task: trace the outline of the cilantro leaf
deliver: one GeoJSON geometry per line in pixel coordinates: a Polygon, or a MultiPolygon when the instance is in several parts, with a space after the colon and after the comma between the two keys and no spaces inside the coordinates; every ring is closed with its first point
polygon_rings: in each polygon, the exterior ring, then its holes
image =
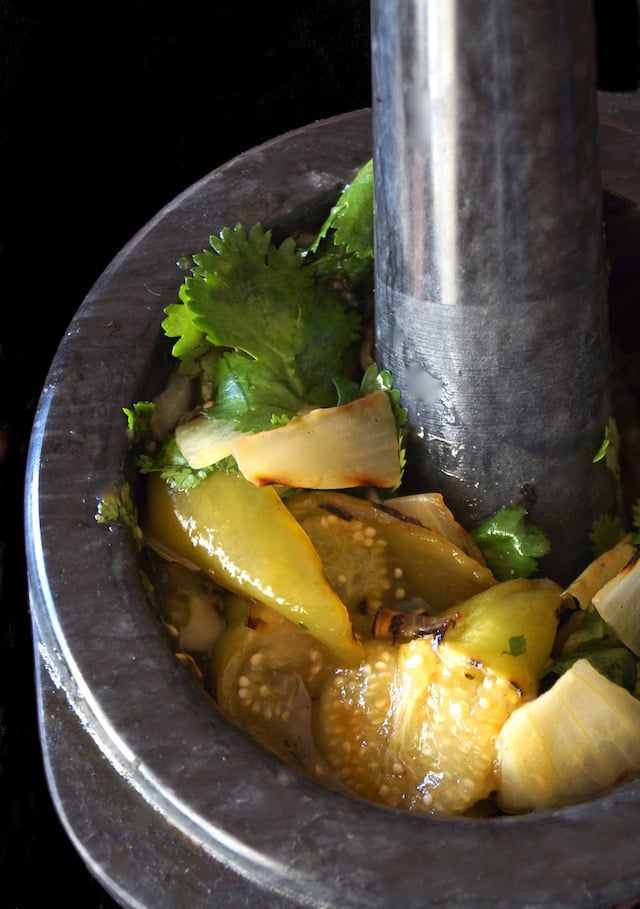
{"type": "Polygon", "coordinates": [[[373,198],[374,185],[373,176],[373,162],[371,158],[358,172],[353,180],[345,188],[321,228],[311,249],[317,251],[322,240],[328,236],[330,231],[336,231],[333,240],[335,245],[342,246],[348,255],[354,255],[362,259],[374,259],[373,198]]]}
{"type": "MultiPolygon", "coordinates": [[[[162,327],[167,337],[178,338],[172,349],[172,355],[187,364],[197,360],[202,349],[205,338],[204,332],[196,327],[191,313],[188,308],[178,303],[172,303],[165,309],[166,317],[162,323],[162,327]]],[[[197,367],[186,369],[188,373],[197,374],[197,367]]]]}
{"type": "Polygon", "coordinates": [[[168,484],[175,488],[186,489],[194,488],[212,471],[213,467],[199,468],[192,468],[180,450],[173,435],[168,438],[155,454],[140,454],[136,461],[137,469],[141,475],[158,472],[168,484]]]}
{"type": "Polygon", "coordinates": [[[111,490],[99,500],[95,516],[96,522],[103,524],[121,526],[129,530],[137,544],[140,545],[141,535],[135,498],[129,482],[124,482],[120,488],[111,490]]]}
{"type": "MultiPolygon", "coordinates": [[[[406,446],[407,432],[406,425],[408,417],[408,411],[402,407],[400,402],[401,394],[399,390],[394,387],[391,373],[387,370],[379,370],[376,364],[372,363],[365,372],[361,381],[361,394],[365,395],[381,389],[386,392],[390,401],[398,430],[398,438],[401,476],[401,480],[406,466],[406,446]]],[[[388,495],[395,493],[401,483],[388,491],[388,495]]]]}
{"type": "Polygon", "coordinates": [[[632,652],[622,645],[601,645],[597,644],[587,644],[567,654],[555,659],[547,672],[547,676],[561,676],[579,659],[586,658],[597,670],[611,681],[621,686],[631,692],[635,690],[637,675],[637,661],[632,652]]]}
{"type": "Polygon", "coordinates": [[[616,515],[603,514],[594,520],[590,534],[592,555],[594,559],[615,546],[626,535],[620,517],[616,515]]]}
{"type": "Polygon", "coordinates": [[[194,256],[195,268],[180,288],[181,312],[169,306],[164,324],[165,332],[182,333],[174,348],[188,357],[199,347],[202,338],[220,351],[214,392],[216,404],[208,413],[215,418],[234,419],[238,428],[247,431],[265,430],[276,420],[293,417],[303,405],[326,406],[336,404],[335,372],[356,370],[356,347],[361,320],[348,298],[328,283],[317,281],[313,269],[290,237],[277,248],[271,241],[271,232],[256,224],[248,236],[241,224],[210,238],[211,249],[194,256]]]}
{"type": "Polygon", "coordinates": [[[471,535],[481,551],[489,567],[499,581],[520,577],[528,577],[537,570],[538,560],[550,551],[550,543],[544,532],[527,520],[527,513],[525,507],[518,505],[511,505],[503,508],[485,522],[472,530],[471,535]]]}
{"type": "Polygon", "coordinates": [[[352,287],[357,286],[361,289],[367,282],[371,284],[373,279],[374,229],[373,207],[374,200],[373,161],[371,158],[357,173],[353,180],[346,185],[321,228],[309,251],[317,255],[316,267],[319,273],[325,275],[343,276],[352,287]]]}
{"type": "Polygon", "coordinates": [[[620,436],[616,420],[613,416],[609,420],[605,429],[605,435],[598,451],[593,459],[593,464],[603,460],[618,483],[621,479],[619,458],[620,446],[620,436]]]}
{"type": "Polygon", "coordinates": [[[519,635],[517,636],[513,636],[509,638],[508,643],[509,649],[503,652],[514,657],[520,656],[526,653],[526,639],[524,635],[519,635]]]}
{"type": "Polygon", "coordinates": [[[135,447],[151,439],[153,435],[151,424],[152,417],[156,406],[151,402],[135,402],[131,408],[123,408],[123,412],[127,418],[130,446],[135,447]]]}

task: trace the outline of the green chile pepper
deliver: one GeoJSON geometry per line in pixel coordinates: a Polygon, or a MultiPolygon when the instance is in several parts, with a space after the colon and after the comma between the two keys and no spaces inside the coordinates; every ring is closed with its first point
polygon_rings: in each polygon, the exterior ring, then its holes
{"type": "Polygon", "coordinates": [[[149,544],[168,556],[191,563],[207,573],[223,588],[268,605],[324,643],[339,664],[351,665],[360,661],[363,649],[355,638],[347,609],[326,578],[320,558],[306,534],[285,506],[273,487],[257,487],[241,475],[215,470],[195,488],[187,490],[174,489],[157,474],[150,474],[147,487],[148,501],[144,531],[149,544]]]}

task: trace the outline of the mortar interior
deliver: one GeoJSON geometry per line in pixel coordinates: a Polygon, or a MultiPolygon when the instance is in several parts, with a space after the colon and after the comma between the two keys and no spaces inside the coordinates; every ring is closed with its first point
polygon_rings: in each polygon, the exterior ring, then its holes
{"type": "MultiPolygon", "coordinates": [[[[249,906],[266,897],[273,906],[536,906],[611,906],[640,893],[637,824],[640,784],[631,782],[592,802],[540,815],[483,820],[415,818],[359,802],[318,787],[262,750],[228,722],[178,664],[137,579],[135,549],[125,530],[98,528],[94,518],[99,497],[130,475],[122,408],[161,389],[168,370],[167,344],[159,329],[163,308],[174,300],[183,275],[176,262],[208,245],[208,237],[225,226],[260,222],[282,235],[317,224],[352,173],[370,156],[370,111],[355,111],[276,138],[217,169],[171,202],[129,242],[94,285],[63,337],[44,388],[35,421],[27,470],[26,517],[29,582],[38,675],[42,740],[49,781],[60,816],[92,872],[123,905],[208,905],[214,896],[224,905],[249,906]]],[[[610,204],[611,232],[625,247],[639,223],[626,206],[610,204]]]]}

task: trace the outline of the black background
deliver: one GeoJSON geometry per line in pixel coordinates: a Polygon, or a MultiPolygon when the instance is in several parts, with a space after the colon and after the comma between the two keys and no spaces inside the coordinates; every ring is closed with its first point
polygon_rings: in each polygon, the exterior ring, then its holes
{"type": "MultiPolygon", "coordinates": [[[[312,121],[370,105],[369,3],[364,0],[315,0],[261,4],[158,0],[78,4],[0,0],[0,354],[0,540],[3,574],[0,593],[0,905],[20,909],[66,906],[72,898],[86,909],[115,905],[86,871],[57,820],[43,776],[36,721],[30,629],[24,572],[22,529],[22,478],[32,416],[50,363],[66,327],[96,279],[130,237],[172,198],[218,165],[261,142],[312,121]]],[[[634,0],[596,1],[600,89],[630,92],[638,87],[637,9],[634,0]]]]}

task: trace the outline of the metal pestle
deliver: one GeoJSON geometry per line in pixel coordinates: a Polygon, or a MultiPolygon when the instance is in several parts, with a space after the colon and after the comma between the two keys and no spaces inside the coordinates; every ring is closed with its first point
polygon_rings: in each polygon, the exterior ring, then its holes
{"type": "Polygon", "coordinates": [[[595,517],[617,508],[616,484],[603,463],[593,463],[611,414],[607,276],[597,135],[598,122],[595,62],[595,33],[591,4],[576,0],[372,0],[372,72],[375,227],[376,356],[379,366],[390,369],[410,415],[408,490],[440,490],[459,521],[470,528],[508,503],[521,502],[553,543],[541,569],[566,584],[591,558],[589,534],[595,517]]]}

